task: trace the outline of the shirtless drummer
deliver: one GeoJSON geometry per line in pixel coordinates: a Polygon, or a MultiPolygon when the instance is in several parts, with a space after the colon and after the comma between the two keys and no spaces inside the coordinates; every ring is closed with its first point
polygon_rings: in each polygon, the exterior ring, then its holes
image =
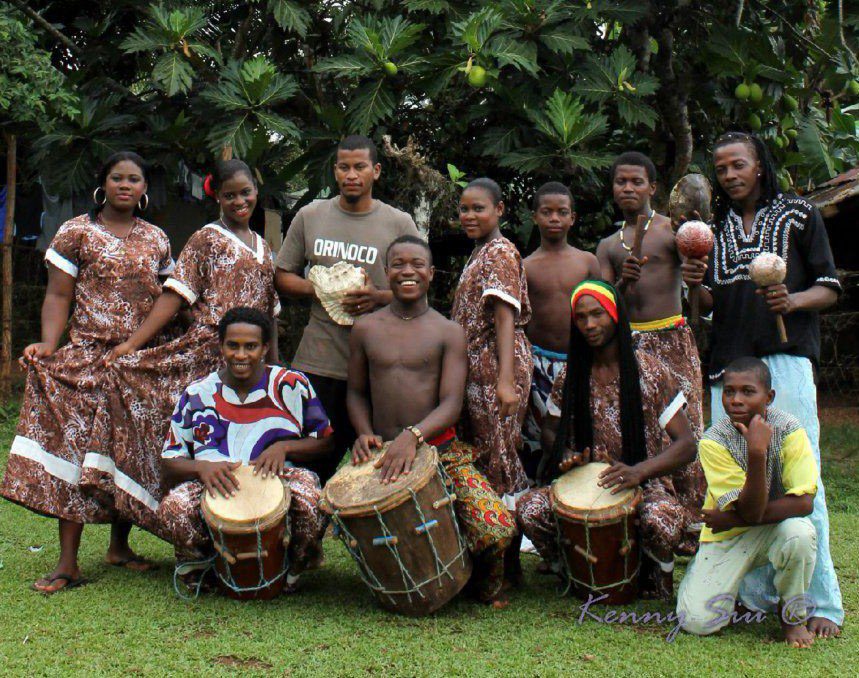
{"type": "Polygon", "coordinates": [[[391,304],[358,319],[351,332],[347,398],[348,414],[358,436],[353,448],[352,463],[365,463],[385,441],[392,441],[385,455],[375,462],[382,471],[382,482],[391,482],[411,471],[417,448],[423,440],[437,448],[441,463],[455,485],[455,510],[475,562],[472,588],[480,601],[504,608],[504,553],[516,532],[515,519],[473,465],[473,449],[457,439],[454,427],[462,407],[467,367],[464,332],[460,326],[447,319],[429,306],[427,292],[434,275],[431,252],[426,242],[416,236],[400,236],[390,246],[386,254],[387,276],[393,295],[391,304]]]}

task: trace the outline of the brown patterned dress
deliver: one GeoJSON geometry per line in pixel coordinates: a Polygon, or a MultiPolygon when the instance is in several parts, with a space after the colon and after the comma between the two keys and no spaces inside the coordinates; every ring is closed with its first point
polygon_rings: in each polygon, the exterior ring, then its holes
{"type": "Polygon", "coordinates": [[[114,422],[112,439],[104,446],[92,472],[85,475],[84,483],[112,496],[116,512],[126,519],[169,540],[169,532],[158,521],[156,511],[164,494],[160,465],[161,451],[173,409],[184,389],[191,383],[218,369],[221,362],[216,326],[227,310],[239,306],[253,307],[272,317],[281,311],[274,287],[274,271],[270,250],[264,239],[254,234],[254,248],[249,247],[220,224],[208,224],[192,235],[177,259],[175,271],[163,286],[178,294],[189,304],[193,322],[184,335],[172,341],[122,357],[111,368],[111,387],[108,399],[108,413],[114,422]]]}
{"type": "Polygon", "coordinates": [[[103,452],[102,441],[110,436],[111,421],[106,411],[107,373],[101,362],[110,349],[125,340],[143,321],[161,292],[159,275],[168,275],[173,269],[169,241],[162,230],[138,218],[126,238],[118,238],[87,214],[62,224],[45,256],[47,262],[75,278],[74,305],[68,328],[70,342],[57,350],[54,354],[29,366],[20,416],[0,494],[39,513],[81,523],[108,522],[114,518],[111,509],[82,492],[81,478],[97,460],[94,452],[103,452]]]}
{"type": "MultiPolygon", "coordinates": [[[[690,543],[696,546],[699,527],[698,511],[703,503],[703,493],[698,493],[687,477],[695,471],[686,466],[669,475],[649,480],[642,487],[644,495],[640,510],[642,548],[650,557],[668,570],[672,569],[674,553],[688,553],[690,543]]],[[[638,362],[648,459],[660,454],[671,442],[664,428],[674,415],[686,405],[685,397],[671,373],[655,358],[637,349],[636,356],[638,362]]],[[[594,441],[591,460],[608,463],[621,458],[622,446],[619,392],[619,375],[609,384],[591,383],[591,401],[594,441]]],[[[522,530],[535,545],[542,556],[552,564],[561,561],[556,539],[555,517],[551,509],[548,486],[528,492],[517,502],[517,519],[522,530]]],[[[549,403],[549,414],[560,416],[566,369],[557,376],[549,403]]],[[[647,589],[643,581],[644,593],[652,597],[669,598],[672,591],[647,589]]],[[[658,589],[659,577],[647,581],[658,589]]]]}
{"type": "Polygon", "coordinates": [[[462,273],[455,295],[451,318],[465,329],[469,369],[466,387],[466,410],[463,429],[464,437],[477,448],[476,464],[485,474],[494,490],[500,495],[511,495],[526,490],[528,483],[518,452],[521,445],[521,431],[528,404],[533,363],[530,344],[523,331],[531,316],[525,272],[521,257],[513,243],[502,237],[487,243],[475,251],[462,273]],[[514,376],[519,405],[515,414],[505,420],[500,419],[496,391],[498,376],[498,360],[493,308],[493,303],[507,303],[515,309],[514,358],[514,376]]]}

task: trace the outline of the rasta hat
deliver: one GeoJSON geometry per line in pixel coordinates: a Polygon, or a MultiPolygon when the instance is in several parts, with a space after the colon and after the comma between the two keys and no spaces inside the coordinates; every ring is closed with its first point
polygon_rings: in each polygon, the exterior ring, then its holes
{"type": "Polygon", "coordinates": [[[585,280],[578,285],[574,290],[571,297],[571,311],[575,312],[575,307],[579,299],[584,296],[591,296],[602,306],[611,317],[615,323],[618,323],[618,315],[616,291],[612,286],[604,282],[595,280],[585,280]]]}

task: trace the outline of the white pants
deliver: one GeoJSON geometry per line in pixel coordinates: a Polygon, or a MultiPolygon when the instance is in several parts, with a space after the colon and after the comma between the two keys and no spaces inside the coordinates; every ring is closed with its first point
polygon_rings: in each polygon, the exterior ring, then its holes
{"type": "Polygon", "coordinates": [[[701,543],[697,554],[690,563],[679,589],[677,611],[680,624],[685,631],[697,635],[712,634],[730,623],[741,581],[748,572],[767,563],[771,564],[775,570],[774,584],[780,599],[793,619],[800,622],[806,618],[806,597],[816,560],[817,539],[815,527],[807,517],[793,517],[776,524],[751,527],[744,533],[723,541],[701,543]]]}

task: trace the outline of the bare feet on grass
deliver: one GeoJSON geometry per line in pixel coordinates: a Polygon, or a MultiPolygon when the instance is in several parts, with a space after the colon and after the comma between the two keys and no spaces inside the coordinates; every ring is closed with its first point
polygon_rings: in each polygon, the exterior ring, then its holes
{"type": "Polygon", "coordinates": [[[147,572],[159,568],[156,563],[137,554],[130,547],[126,546],[124,548],[110,547],[105,557],[105,561],[109,564],[117,567],[121,567],[136,572],[147,572]]]}
{"type": "Polygon", "coordinates": [[[808,629],[815,637],[826,639],[839,637],[841,634],[841,629],[835,622],[823,617],[810,617],[807,624],[808,629]]]}
{"type": "Polygon", "coordinates": [[[783,622],[782,627],[784,634],[786,644],[795,648],[810,648],[813,644],[816,636],[807,628],[806,624],[791,625],[783,622]]]}

